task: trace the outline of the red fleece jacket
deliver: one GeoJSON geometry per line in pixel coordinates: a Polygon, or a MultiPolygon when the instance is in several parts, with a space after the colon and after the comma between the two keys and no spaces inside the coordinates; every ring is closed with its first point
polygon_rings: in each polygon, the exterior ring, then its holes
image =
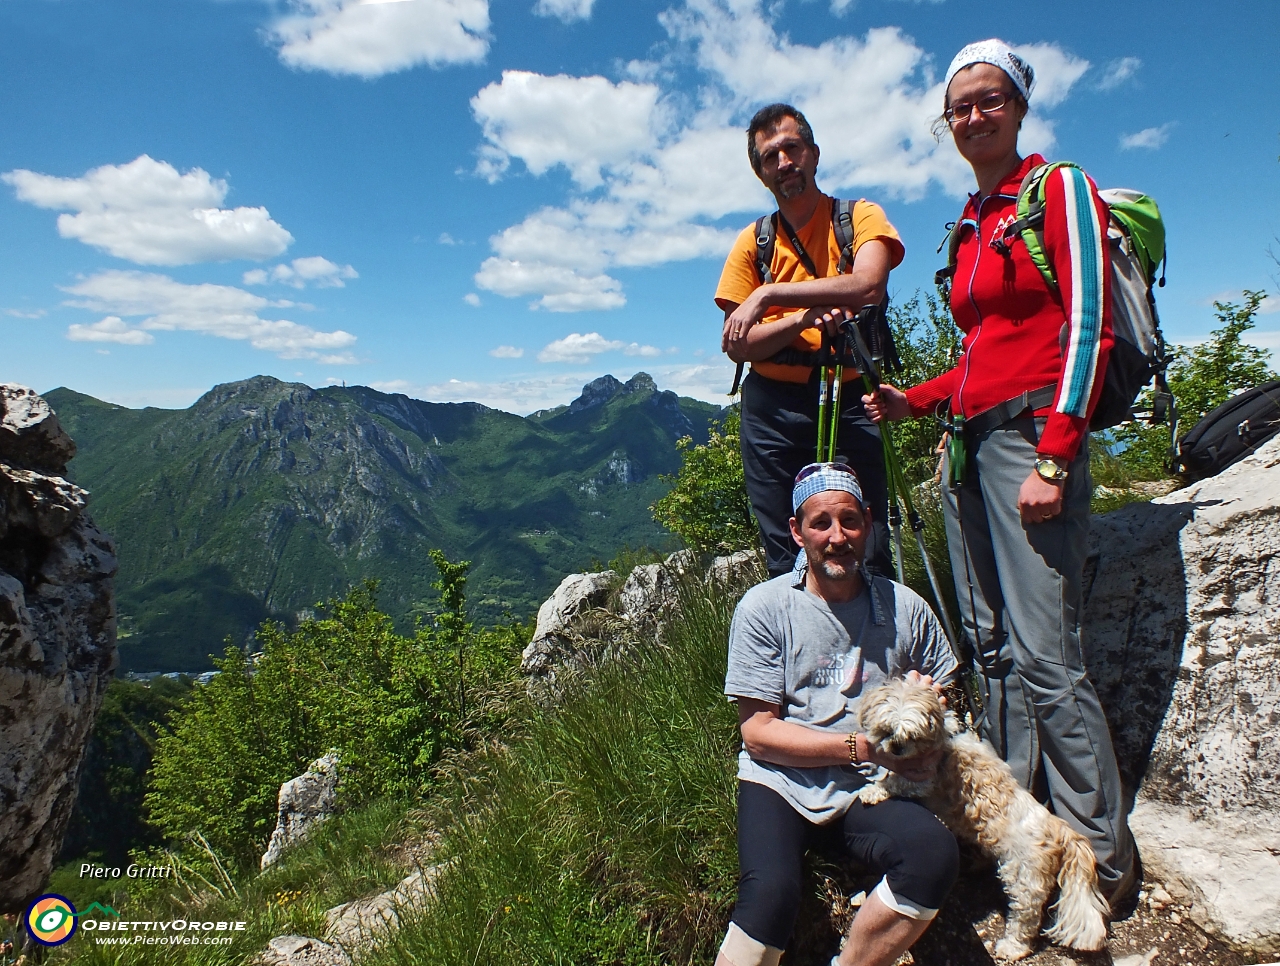
{"type": "Polygon", "coordinates": [[[997,252],[992,243],[1016,217],[1016,196],[1023,177],[1044,158],[1032,154],[985,199],[972,194],[955,230],[961,233],[951,296],[952,315],[964,335],[961,357],[955,369],[906,391],[913,416],[926,415],[950,397],[952,411],[970,417],[1016,396],[1051,384],[1056,387],[1055,403],[1036,412],[1048,419],[1036,450],[1043,456],[1071,460],[1078,451],[1100,394],[1112,340],[1110,295],[1111,277],[1107,240],[1108,210],[1092,181],[1077,168],[1057,168],[1047,177],[1044,247],[1059,283],[1055,293],[1037,269],[1020,237],[1013,240],[1008,255],[997,252]],[[1060,347],[1060,332],[1067,323],[1066,353],[1060,347]]]}

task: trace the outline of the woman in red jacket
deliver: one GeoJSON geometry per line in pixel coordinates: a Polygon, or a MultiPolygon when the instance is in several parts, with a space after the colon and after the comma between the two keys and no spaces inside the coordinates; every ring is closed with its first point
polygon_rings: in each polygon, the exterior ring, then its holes
{"type": "Polygon", "coordinates": [[[1044,249],[1058,282],[1056,292],[1042,276],[1019,235],[1003,236],[1016,217],[1016,199],[1024,177],[1045,159],[1018,153],[1018,136],[1034,77],[1032,67],[998,39],[966,46],[953,60],[946,77],[944,118],[960,153],[972,168],[978,184],[954,230],[959,233],[951,295],[951,313],[964,334],[962,355],[955,369],[903,392],[888,385],[866,403],[869,415],[894,419],[945,412],[964,417],[965,466],[956,468],[961,481],[943,488],[949,546],[965,630],[974,649],[986,703],[985,735],[1013,768],[1015,775],[1094,845],[1102,889],[1116,903],[1134,893],[1142,875],[1125,816],[1120,778],[1105,717],[1082,662],[1079,629],[1091,492],[1087,447],[1088,420],[1101,391],[1111,342],[1108,212],[1091,180],[1076,167],[1055,168],[1046,177],[1044,249]]]}

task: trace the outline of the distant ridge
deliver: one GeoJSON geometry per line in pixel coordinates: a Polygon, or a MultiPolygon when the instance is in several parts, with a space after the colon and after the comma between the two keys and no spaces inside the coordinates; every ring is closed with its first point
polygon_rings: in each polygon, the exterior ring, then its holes
{"type": "Polygon", "coordinates": [[[226,637],[240,644],[264,618],[291,621],[365,577],[381,580],[381,605],[406,627],[425,610],[436,574],[425,551],[434,547],[474,562],[468,593],[477,620],[528,615],[564,575],[629,545],[670,545],[670,538],[650,518],[648,508],[668,487],[659,478],[680,465],[674,441],[686,434],[705,440],[709,420],[721,415],[719,407],[658,390],[649,374],[638,373],[625,383],[609,375],[592,381],[570,405],[521,417],[473,403],[432,403],[358,386],[316,389],[263,376],[216,386],[185,410],[125,409],[64,388],[45,394],[80,448],[69,474],[90,491],[95,520],[116,537],[119,547],[122,669],[144,671],[203,671],[226,637]]]}

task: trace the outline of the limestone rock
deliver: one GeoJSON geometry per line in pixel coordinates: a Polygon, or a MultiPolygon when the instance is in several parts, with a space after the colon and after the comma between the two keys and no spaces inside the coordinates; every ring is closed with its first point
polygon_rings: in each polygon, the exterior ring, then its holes
{"type": "Polygon", "coordinates": [[[544,676],[552,674],[570,640],[568,633],[570,625],[588,611],[604,605],[617,575],[613,570],[599,573],[571,574],[564,579],[550,598],[539,607],[534,636],[522,655],[521,671],[527,675],[544,676]]]}
{"type": "Polygon", "coordinates": [[[25,386],[0,385],[0,610],[0,912],[18,912],[41,891],[59,851],[75,800],[83,755],[104,692],[117,663],[113,580],[117,567],[114,546],[85,513],[86,493],[60,476],[76,450],[45,401],[25,386]]]}
{"type": "Polygon", "coordinates": [[[1279,437],[1219,475],[1141,505],[1126,507],[1093,521],[1091,562],[1086,569],[1085,658],[1107,711],[1126,783],[1139,800],[1134,822],[1146,863],[1161,868],[1197,899],[1193,907],[1203,926],[1235,945],[1263,955],[1280,952],[1280,915],[1262,919],[1260,902],[1280,895],[1280,746],[1275,737],[1280,708],[1280,565],[1280,441],[1279,437]]]}
{"type": "Polygon", "coordinates": [[[739,551],[733,554],[714,558],[708,568],[707,577],[709,582],[722,586],[733,586],[758,582],[766,578],[763,559],[760,553],[752,551],[739,551]]]}
{"type": "Polygon", "coordinates": [[[252,961],[258,966],[351,966],[351,958],[342,948],[310,937],[295,935],[286,935],[272,939],[266,948],[252,961]]]}
{"type": "Polygon", "coordinates": [[[619,598],[618,607],[620,615],[635,625],[656,625],[661,616],[673,610],[677,604],[677,582],[681,576],[692,571],[697,565],[696,555],[689,551],[681,551],[671,555],[663,562],[635,567],[624,584],[619,598]]]}
{"type": "Polygon", "coordinates": [[[33,390],[24,386],[0,383],[0,451],[6,461],[16,465],[60,476],[65,472],[66,466],[76,453],[75,443],[63,430],[56,416],[46,401],[33,390]]]}
{"type": "Polygon", "coordinates": [[[282,784],[279,791],[277,825],[270,838],[266,852],[262,856],[260,866],[263,871],[278,861],[286,848],[302,839],[316,826],[327,820],[334,812],[339,779],[339,757],[332,751],[309,764],[307,772],[282,784]]]}
{"type": "Polygon", "coordinates": [[[1149,873],[1165,881],[1176,898],[1191,905],[1191,917],[1236,945],[1269,956],[1280,950],[1276,941],[1280,926],[1280,823],[1275,809],[1243,808],[1203,814],[1190,808],[1142,799],[1129,819],[1149,873]]]}
{"type": "Polygon", "coordinates": [[[330,909],[326,913],[326,939],[344,948],[352,954],[365,950],[380,940],[388,937],[400,928],[400,916],[407,911],[420,909],[430,896],[442,866],[434,865],[410,874],[392,889],[378,895],[346,903],[330,909]]]}

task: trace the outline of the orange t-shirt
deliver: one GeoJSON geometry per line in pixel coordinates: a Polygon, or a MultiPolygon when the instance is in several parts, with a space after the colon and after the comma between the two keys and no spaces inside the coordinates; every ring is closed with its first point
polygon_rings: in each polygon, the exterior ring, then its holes
{"type": "MultiPolygon", "coordinates": [[[[727,257],[715,294],[716,303],[724,311],[729,304],[741,304],[761,283],[756,272],[756,236],[753,222],[741,232],[727,257]]],[[[832,200],[824,195],[807,224],[795,232],[812,260],[820,278],[835,276],[840,254],[831,222],[832,200]]],[[[901,263],[905,251],[896,229],[890,224],[881,206],[859,199],[852,209],[854,255],[866,241],[881,239],[890,248],[891,269],[901,263]]],[[[779,223],[771,265],[773,280],[779,283],[803,281],[813,278],[799,259],[783,227],[779,223]]],[[[751,362],[753,370],[766,377],[788,382],[805,383],[810,377],[810,367],[786,365],[765,361],[751,362]]],[[[819,329],[811,328],[800,333],[789,345],[802,351],[818,351],[822,345],[819,329]]],[[[770,306],[759,324],[775,322],[798,310],[793,308],[770,306]]],[[[846,373],[846,378],[853,378],[854,374],[846,373]]]]}

